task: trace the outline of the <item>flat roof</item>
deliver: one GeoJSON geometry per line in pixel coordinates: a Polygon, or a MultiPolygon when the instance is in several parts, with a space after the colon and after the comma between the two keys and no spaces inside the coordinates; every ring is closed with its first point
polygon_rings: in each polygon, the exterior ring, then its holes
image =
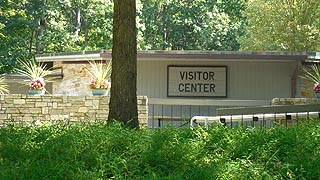
{"type": "MultiPolygon", "coordinates": [[[[278,61],[294,61],[298,60],[303,61],[309,59],[318,59],[320,53],[312,52],[262,52],[240,51],[173,51],[151,50],[145,51],[138,51],[137,56],[139,60],[214,60],[233,60],[237,61],[246,60],[254,61],[255,60],[278,61]]],[[[98,60],[102,60],[111,59],[112,50],[102,50],[100,51],[88,51],[65,53],[36,54],[36,60],[46,62],[59,61],[79,61],[98,60]]]]}

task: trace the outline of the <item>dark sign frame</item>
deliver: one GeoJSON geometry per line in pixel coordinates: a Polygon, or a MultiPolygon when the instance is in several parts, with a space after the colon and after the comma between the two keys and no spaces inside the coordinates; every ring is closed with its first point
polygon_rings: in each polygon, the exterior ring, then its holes
{"type": "Polygon", "coordinates": [[[227,89],[228,83],[228,67],[226,66],[213,66],[207,65],[209,66],[203,65],[168,65],[167,68],[167,97],[176,97],[193,98],[227,98],[228,96],[228,87],[227,89]],[[169,70],[171,67],[178,68],[176,67],[187,68],[209,68],[224,68],[225,70],[226,83],[225,92],[225,96],[186,96],[182,95],[180,96],[174,95],[170,95],[169,92],[169,79],[170,75],[169,70]]]}

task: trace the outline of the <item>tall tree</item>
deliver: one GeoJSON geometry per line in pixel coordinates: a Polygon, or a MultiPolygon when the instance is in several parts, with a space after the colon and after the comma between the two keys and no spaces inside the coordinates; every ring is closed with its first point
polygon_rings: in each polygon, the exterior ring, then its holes
{"type": "Polygon", "coordinates": [[[12,72],[13,68],[17,66],[17,59],[22,60],[26,58],[30,58],[29,47],[29,37],[31,33],[29,28],[32,22],[30,22],[26,13],[26,3],[21,0],[10,1],[6,0],[4,1],[0,1],[0,74],[4,73],[8,73],[12,72]]]}
{"type": "Polygon", "coordinates": [[[230,1],[203,0],[141,0],[142,4],[141,12],[139,16],[145,28],[141,29],[144,40],[140,46],[142,49],[185,50],[238,50],[240,46],[239,37],[242,33],[242,28],[244,23],[242,13],[245,7],[245,0],[228,0],[230,1]]]}
{"type": "Polygon", "coordinates": [[[111,83],[112,81],[111,91],[109,115],[109,120],[116,120],[122,122],[126,126],[135,128],[139,126],[137,108],[136,79],[137,73],[137,53],[136,30],[136,0],[114,0],[113,30],[113,37],[112,60],[112,68],[111,83]]]}
{"type": "Polygon", "coordinates": [[[110,0],[61,0],[57,1],[45,0],[0,0],[0,73],[11,73],[14,67],[18,66],[17,60],[27,61],[37,53],[66,52],[70,52],[84,50],[111,49],[112,45],[112,18],[113,2],[110,0]]]}
{"type": "Polygon", "coordinates": [[[320,51],[320,1],[318,0],[250,0],[248,3],[246,13],[248,23],[245,35],[242,39],[242,50],[265,51],[320,51]]]}
{"type": "MultiPolygon", "coordinates": [[[[37,53],[70,52],[85,50],[112,49],[112,38],[113,0],[0,0],[0,73],[9,73],[17,66],[16,59],[27,60],[37,53]]],[[[136,6],[137,12],[136,21],[138,49],[145,50],[153,49],[158,50],[162,49],[167,50],[239,50],[239,45],[238,38],[241,35],[245,18],[242,15],[247,0],[230,0],[226,1],[214,0],[138,0],[136,6]]],[[[315,42],[309,41],[311,45],[315,42]]]]}

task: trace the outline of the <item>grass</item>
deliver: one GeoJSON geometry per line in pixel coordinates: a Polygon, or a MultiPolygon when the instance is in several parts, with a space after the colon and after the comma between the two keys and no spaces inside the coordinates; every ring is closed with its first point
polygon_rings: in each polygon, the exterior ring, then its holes
{"type": "Polygon", "coordinates": [[[172,128],[149,130],[132,130],[124,128],[117,124],[111,125],[98,124],[94,125],[71,125],[65,126],[57,125],[34,127],[8,127],[0,129],[0,179],[73,179],[77,180],[100,179],[200,179],[318,179],[320,175],[320,134],[319,123],[311,123],[289,128],[277,127],[266,129],[231,128],[218,126],[208,130],[197,128],[193,130],[172,128]]]}

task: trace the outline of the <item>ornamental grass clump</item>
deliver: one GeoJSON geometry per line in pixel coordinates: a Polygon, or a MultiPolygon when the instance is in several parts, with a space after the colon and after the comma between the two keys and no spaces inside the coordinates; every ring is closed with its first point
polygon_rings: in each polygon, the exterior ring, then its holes
{"type": "Polygon", "coordinates": [[[309,81],[313,82],[314,84],[314,85],[313,89],[315,93],[320,93],[320,66],[315,64],[314,63],[311,67],[311,70],[308,70],[304,68],[303,70],[305,74],[302,76],[301,77],[308,80],[309,81]]]}
{"type": "Polygon", "coordinates": [[[111,83],[109,80],[111,76],[112,69],[111,66],[112,62],[111,61],[107,64],[105,64],[101,62],[98,63],[94,61],[89,61],[90,67],[91,68],[87,68],[88,73],[90,74],[91,78],[89,82],[89,88],[92,89],[110,89],[111,85],[111,83]]]}
{"type": "Polygon", "coordinates": [[[8,85],[5,81],[4,77],[0,77],[0,94],[4,94],[9,93],[8,86],[8,85]]]}
{"type": "Polygon", "coordinates": [[[50,71],[46,69],[46,65],[41,63],[38,63],[33,60],[29,61],[19,61],[19,62],[21,65],[21,67],[16,69],[17,73],[18,73],[21,75],[25,76],[29,79],[26,84],[27,84],[30,90],[45,90],[45,76],[49,75],[51,73],[50,71]]]}

